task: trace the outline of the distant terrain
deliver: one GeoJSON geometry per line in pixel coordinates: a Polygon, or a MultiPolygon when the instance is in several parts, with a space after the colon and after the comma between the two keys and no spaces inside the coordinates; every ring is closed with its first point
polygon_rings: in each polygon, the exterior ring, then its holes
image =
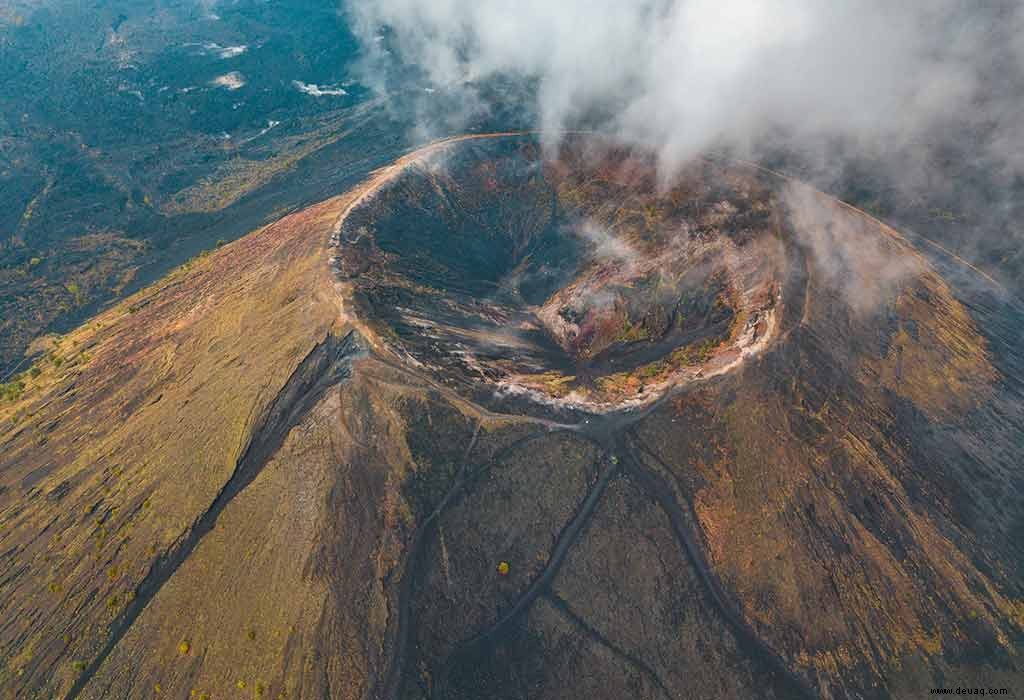
{"type": "Polygon", "coordinates": [[[76,320],[191,257],[302,204],[322,199],[389,157],[405,133],[348,73],[355,49],[334,3],[239,3],[209,11],[193,2],[161,4],[105,1],[91,4],[28,2],[5,6],[0,20],[0,373],[10,374],[31,340],[44,331],[66,329],[76,320]]]}

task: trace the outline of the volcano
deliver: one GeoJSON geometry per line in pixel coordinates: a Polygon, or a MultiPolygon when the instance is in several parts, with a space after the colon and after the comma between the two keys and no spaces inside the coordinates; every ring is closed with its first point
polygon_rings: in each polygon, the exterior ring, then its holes
{"type": "Polygon", "coordinates": [[[690,698],[913,698],[940,687],[1024,688],[1021,642],[1024,630],[1021,304],[962,262],[800,182],[750,164],[712,157],[694,160],[666,182],[651,154],[593,135],[567,135],[556,148],[534,134],[471,134],[431,144],[376,172],[351,191],[288,216],[194,261],[61,338],[25,377],[22,395],[0,407],[0,658],[0,689],[16,698],[690,698]]]}

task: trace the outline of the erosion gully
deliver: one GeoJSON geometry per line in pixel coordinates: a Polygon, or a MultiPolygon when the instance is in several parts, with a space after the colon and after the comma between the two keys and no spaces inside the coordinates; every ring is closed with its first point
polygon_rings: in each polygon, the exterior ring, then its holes
{"type": "Polygon", "coordinates": [[[744,618],[710,568],[692,524],[697,522],[690,501],[680,506],[664,478],[647,467],[635,452],[638,448],[669,474],[669,469],[651,449],[643,444],[630,428],[660,405],[660,401],[642,410],[590,417],[576,424],[550,425],[505,447],[483,464],[473,467],[472,451],[475,446],[479,425],[463,457],[463,462],[444,497],[414,533],[400,584],[396,629],[391,641],[392,656],[383,680],[374,689],[373,696],[381,700],[400,700],[402,693],[410,633],[415,624],[413,610],[415,579],[422,573],[421,558],[442,514],[471,488],[475,477],[513,451],[534,440],[559,432],[570,432],[595,445],[600,451],[598,462],[600,473],[572,517],[563,527],[544,567],[502,615],[492,625],[457,644],[445,665],[466,651],[498,643],[541,596],[577,627],[649,677],[667,698],[671,695],[655,672],[647,664],[614,645],[572,611],[551,589],[552,583],[598,507],[608,486],[614,479],[625,477],[640,487],[665,513],[677,541],[687,559],[696,572],[710,603],[731,630],[742,651],[767,673],[773,685],[783,691],[787,697],[812,699],[820,696],[807,682],[789,670],[782,657],[767,645],[744,618]]]}
{"type": "Polygon", "coordinates": [[[205,536],[212,531],[225,508],[252,482],[282,445],[288,433],[318,401],[327,389],[350,376],[352,360],[363,351],[354,330],[341,337],[330,333],[309,352],[292,373],[266,410],[256,420],[248,441],[231,475],[209,506],[195,521],[183,537],[166,552],[157,558],[136,590],[136,595],[110,626],[107,638],[99,653],[79,676],[67,694],[64,700],[76,700],[138,617],[164,585],[190,556],[205,536]]]}

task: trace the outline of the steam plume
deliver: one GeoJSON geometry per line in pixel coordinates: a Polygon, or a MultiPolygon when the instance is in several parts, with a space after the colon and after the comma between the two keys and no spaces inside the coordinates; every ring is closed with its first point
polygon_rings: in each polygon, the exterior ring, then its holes
{"type": "Polygon", "coordinates": [[[826,188],[843,177],[851,159],[871,159],[871,170],[913,198],[923,192],[975,210],[976,228],[1019,235],[1013,223],[1020,217],[1010,189],[1024,171],[1024,6],[1020,0],[920,0],[902,3],[883,0],[558,0],[520,0],[348,0],[347,11],[366,51],[369,80],[379,79],[385,66],[412,68],[424,103],[446,93],[460,110],[446,109],[442,120],[420,110],[420,138],[453,132],[496,105],[489,83],[522,87],[536,126],[554,133],[565,128],[598,127],[628,142],[654,148],[662,177],[670,177],[686,159],[710,149],[726,149],[737,155],[760,157],[767,152],[798,154],[803,176],[826,188]],[[965,164],[953,173],[936,171],[935,162],[953,158],[965,164]],[[965,184],[962,174],[972,168],[985,173],[985,185],[965,184]]]}

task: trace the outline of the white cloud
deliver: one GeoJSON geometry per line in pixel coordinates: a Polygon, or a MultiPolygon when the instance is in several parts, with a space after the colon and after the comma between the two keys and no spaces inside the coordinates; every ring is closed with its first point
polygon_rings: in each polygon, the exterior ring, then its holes
{"type": "Polygon", "coordinates": [[[215,78],[209,83],[215,87],[221,87],[232,91],[243,87],[246,83],[245,77],[239,71],[233,71],[215,78]]]}
{"type": "Polygon", "coordinates": [[[191,48],[193,52],[199,55],[215,55],[221,59],[230,59],[242,55],[248,51],[248,45],[243,44],[228,46],[223,46],[214,42],[207,42],[203,43],[190,43],[183,45],[191,48]]]}
{"type": "Polygon", "coordinates": [[[292,84],[300,91],[315,97],[328,96],[343,96],[348,94],[346,90],[337,86],[322,86],[312,83],[306,83],[296,80],[292,84]]]}
{"type": "Polygon", "coordinates": [[[230,59],[244,54],[248,49],[248,45],[222,46],[211,42],[203,45],[203,49],[215,54],[222,59],[230,59]]]}
{"type": "Polygon", "coordinates": [[[551,131],[598,121],[623,139],[657,148],[664,171],[671,172],[683,161],[708,148],[723,146],[747,150],[779,136],[799,144],[841,143],[860,152],[879,152],[930,138],[933,130],[952,121],[985,129],[996,120],[1000,157],[1024,164],[1024,142],[1018,136],[1024,124],[1020,95],[987,95],[983,109],[979,101],[995,65],[1024,74],[1024,41],[1014,27],[1024,27],[1024,12],[1013,3],[1006,8],[949,0],[892,3],[885,0],[642,0],[523,0],[513,5],[497,0],[349,0],[349,14],[373,66],[386,63],[386,51],[422,68],[433,86],[467,91],[467,101],[477,98],[473,85],[493,75],[535,81],[538,125],[551,131]]]}

